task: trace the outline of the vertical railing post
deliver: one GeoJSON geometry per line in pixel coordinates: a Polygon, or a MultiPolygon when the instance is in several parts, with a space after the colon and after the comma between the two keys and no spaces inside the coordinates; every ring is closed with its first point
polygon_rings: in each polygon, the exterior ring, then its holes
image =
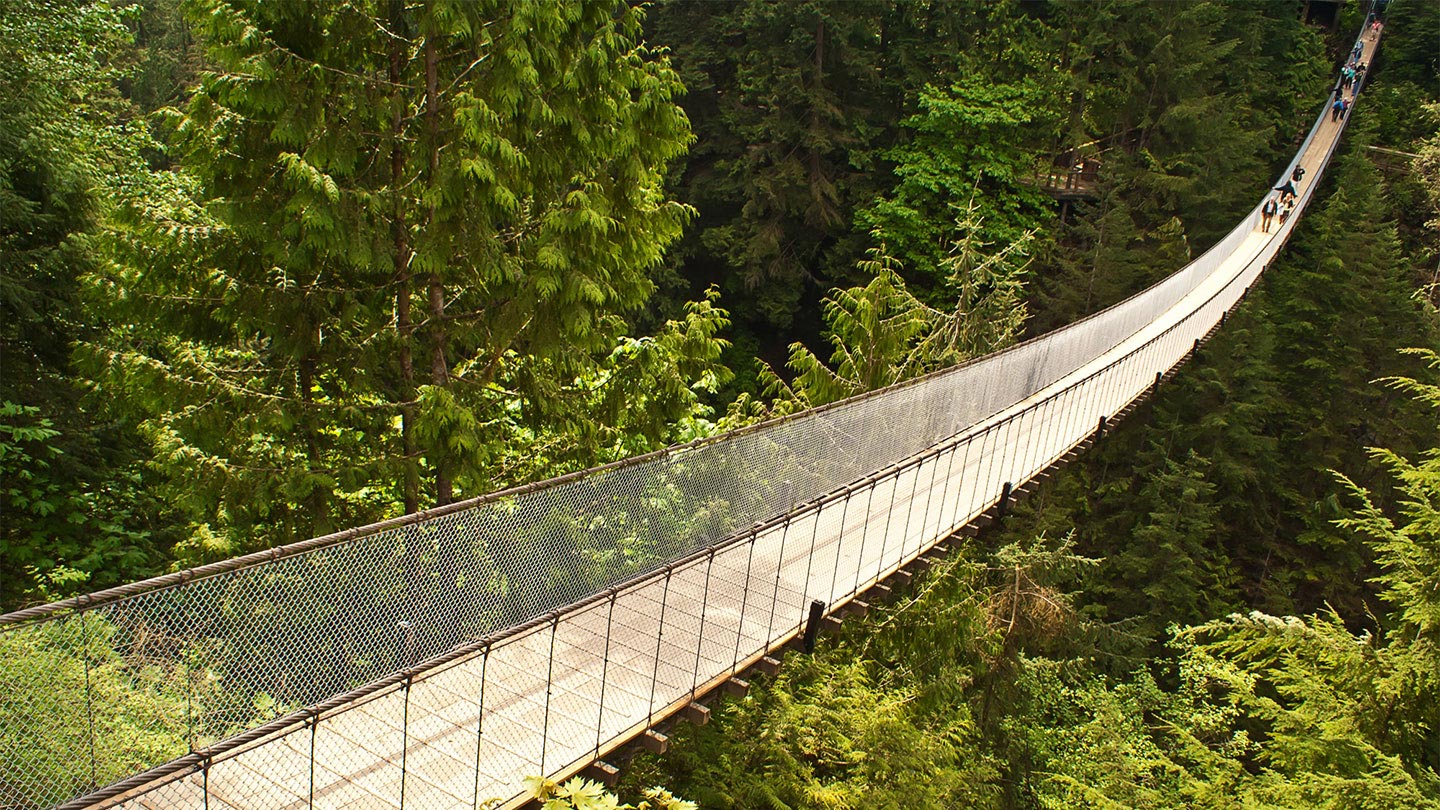
{"type": "Polygon", "coordinates": [[[846,522],[848,518],[848,507],[852,494],[850,488],[846,486],[839,529],[835,541],[836,550],[835,555],[835,562],[832,568],[832,578],[826,602],[834,602],[836,597],[835,592],[838,580],[838,575],[841,564],[844,537],[846,532],[846,522]]]}
{"type": "MultiPolygon", "coordinates": [[[[951,445],[941,505],[940,518],[943,525],[943,531],[948,535],[955,527],[956,520],[953,509],[947,511],[947,506],[950,502],[950,493],[956,486],[954,479],[954,461],[959,454],[962,441],[958,441],[951,445]],[[949,519],[945,516],[949,514],[949,519]]],[[[956,490],[956,501],[957,505],[960,493],[956,490]]],[[[968,440],[964,440],[963,442],[968,448],[968,440]]],[[[962,465],[961,478],[964,478],[962,465]]]]}
{"type": "Polygon", "coordinates": [[[862,533],[855,571],[855,581],[853,591],[858,593],[865,561],[864,557],[868,536],[868,531],[871,519],[871,508],[873,504],[875,486],[873,481],[866,487],[867,499],[864,522],[862,526],[862,533]]]}
{"type": "Polygon", "coordinates": [[[749,585],[751,581],[754,551],[758,535],[752,528],[748,542],[747,561],[742,596],[742,604],[738,615],[734,656],[732,663],[732,672],[738,668],[740,657],[740,649],[743,637],[743,629],[748,606],[749,585]]]}
{"type": "Polygon", "coordinates": [[[879,559],[877,566],[876,579],[888,567],[887,560],[887,553],[889,538],[889,531],[895,508],[895,500],[899,487],[898,477],[886,475],[891,482],[892,490],[891,494],[890,505],[886,512],[884,524],[882,531],[882,540],[879,559]]]}
{"type": "Polygon", "coordinates": [[[813,525],[809,551],[806,561],[806,569],[802,597],[810,595],[810,581],[813,565],[821,515],[823,511],[823,501],[818,501],[813,514],[813,525]]]}
{"type": "MultiPolygon", "coordinates": [[[[913,470],[912,492],[907,500],[905,522],[902,530],[900,559],[904,559],[908,553],[908,539],[910,522],[913,511],[918,490],[918,484],[923,460],[913,470]]],[[[897,486],[899,480],[897,474],[897,486]]]]}
{"type": "Polygon", "coordinates": [[[929,524],[930,507],[933,500],[936,478],[940,464],[939,453],[935,453],[931,458],[931,478],[927,489],[927,493],[920,531],[920,547],[924,548],[928,542],[937,539],[930,535],[929,524]]]}
{"type": "Polygon", "coordinates": [[[1050,399],[1050,412],[1047,416],[1047,449],[1041,460],[1043,469],[1047,468],[1068,449],[1070,436],[1065,424],[1069,414],[1068,401],[1074,389],[1067,388],[1050,399]]]}
{"type": "Polygon", "coordinates": [[[662,603],[657,626],[655,659],[652,671],[652,680],[647,715],[647,724],[653,726],[654,721],[655,696],[658,683],[658,670],[661,658],[665,619],[668,606],[668,593],[673,573],[673,566],[666,566],[664,582],[662,593],[662,603]]]}
{"type": "Polygon", "coordinates": [[[553,688],[553,672],[555,656],[555,648],[560,613],[556,612],[551,614],[551,623],[552,633],[550,641],[547,669],[545,703],[542,730],[542,745],[540,763],[540,776],[548,777],[546,766],[548,751],[548,726],[550,714],[553,688]]]}
{"type": "Polygon", "coordinates": [[[700,662],[702,655],[708,603],[708,593],[713,570],[716,549],[712,546],[709,550],[704,586],[702,590],[701,613],[699,629],[697,637],[695,661],[692,676],[691,701],[695,698],[698,687],[698,677],[700,662]]]}
{"type": "Polygon", "coordinates": [[[1042,414],[1040,451],[1031,459],[1027,473],[1027,480],[1046,468],[1055,454],[1056,436],[1062,434],[1056,427],[1062,413],[1060,405],[1067,389],[1048,396],[1041,404],[1042,414]]]}
{"type": "Polygon", "coordinates": [[[307,806],[313,810],[315,801],[315,759],[316,737],[318,732],[319,714],[312,714],[307,723],[310,731],[309,760],[309,785],[307,806]]]}
{"type": "Polygon", "coordinates": [[[612,640],[613,620],[618,593],[615,589],[611,588],[609,594],[609,602],[607,616],[605,636],[605,644],[602,656],[602,663],[601,684],[596,726],[596,738],[594,755],[598,758],[600,750],[604,725],[604,710],[608,679],[609,654],[612,640]]]}
{"type": "Polygon", "coordinates": [[[944,452],[948,456],[946,464],[946,473],[941,486],[941,500],[939,504],[937,515],[936,534],[937,540],[948,534],[945,516],[950,486],[950,479],[953,469],[954,455],[958,447],[951,436],[951,443],[944,452]]]}
{"type": "Polygon", "coordinates": [[[407,674],[403,682],[403,689],[404,701],[402,715],[402,737],[401,770],[399,809],[405,810],[406,785],[408,778],[408,718],[413,674],[407,674]]]}
{"type": "Polygon", "coordinates": [[[990,493],[994,490],[995,480],[1003,471],[999,467],[996,447],[1000,442],[1001,423],[994,423],[987,427],[983,434],[981,444],[981,451],[978,463],[983,466],[984,472],[977,491],[979,498],[977,506],[983,512],[990,502],[990,493]]]}
{"type": "Polygon", "coordinates": [[[480,679],[477,712],[477,727],[475,757],[475,781],[473,795],[472,810],[480,810],[480,788],[481,770],[480,766],[483,743],[486,683],[488,671],[488,661],[492,648],[492,642],[488,637],[485,642],[482,654],[480,679]]]}
{"type": "MultiPolygon", "coordinates": [[[[91,656],[88,614],[82,611],[78,615],[82,630],[85,694],[85,702],[88,731],[88,741],[90,764],[90,790],[98,789],[98,773],[94,708],[91,674],[91,656]]],[[[187,696],[191,685],[187,684],[187,696]]],[[[193,735],[191,741],[191,750],[193,750],[193,735]]]]}
{"type": "Polygon", "coordinates": [[[785,560],[784,555],[791,519],[788,514],[782,523],[780,548],[776,563],[775,582],[769,616],[767,622],[767,632],[764,644],[768,647],[774,640],[774,621],[778,606],[778,600],[785,560]]]}

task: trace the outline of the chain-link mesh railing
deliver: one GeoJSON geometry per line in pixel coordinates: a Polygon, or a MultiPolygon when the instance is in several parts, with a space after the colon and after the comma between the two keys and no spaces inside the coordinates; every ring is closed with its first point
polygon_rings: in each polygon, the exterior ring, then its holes
{"type": "MultiPolygon", "coordinates": [[[[473,807],[517,796],[524,776],[566,773],[659,720],[796,632],[811,600],[840,605],[993,505],[1006,483],[1020,483],[1054,462],[1181,360],[1235,302],[1288,238],[1298,216],[1271,234],[1257,233],[1258,209],[1204,255],[1158,285],[1094,317],[967,365],[747,430],[431,512],[0,617],[0,807],[123,805],[138,807],[473,807]]],[[[1343,128],[1323,112],[1296,158],[1310,171],[1303,207],[1343,128]]]]}

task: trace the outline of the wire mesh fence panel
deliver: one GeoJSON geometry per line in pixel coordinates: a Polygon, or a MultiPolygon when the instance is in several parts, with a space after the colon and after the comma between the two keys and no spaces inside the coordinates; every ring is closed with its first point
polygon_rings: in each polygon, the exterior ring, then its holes
{"type": "Polygon", "coordinates": [[[203,778],[205,790],[211,801],[234,807],[268,807],[307,806],[310,793],[311,758],[308,751],[309,733],[297,731],[283,738],[249,750],[239,755],[212,763],[205,769],[203,778]]]}
{"type": "Polygon", "coordinates": [[[469,808],[473,806],[477,769],[476,756],[479,737],[481,675],[485,664],[484,655],[476,655],[456,664],[414,679],[409,686],[407,714],[406,805],[429,808],[469,808]]]}
{"type": "Polygon", "coordinates": [[[213,803],[207,805],[206,780],[204,773],[192,773],[181,778],[152,788],[139,795],[124,800],[115,805],[123,810],[152,810],[157,807],[206,808],[212,806],[220,810],[240,810],[240,808],[228,805],[223,800],[215,799],[213,803]]]}

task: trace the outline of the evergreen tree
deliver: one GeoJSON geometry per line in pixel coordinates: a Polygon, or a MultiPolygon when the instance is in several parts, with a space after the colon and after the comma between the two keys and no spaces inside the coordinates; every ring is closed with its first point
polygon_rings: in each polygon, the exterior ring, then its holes
{"type": "Polygon", "coordinates": [[[172,484],[167,491],[191,515],[193,557],[225,553],[231,540],[250,546],[290,541],[402,511],[493,490],[538,473],[569,469],[668,441],[671,422],[697,413],[699,389],[717,381],[715,334],[726,313],[702,302],[656,337],[679,356],[623,349],[624,313],[641,305],[653,287],[647,275],[688,214],[660,190],[661,172],[690,140],[673,71],[639,42],[640,11],[608,4],[334,3],[307,8],[197,0],[186,7],[219,70],[206,75],[184,112],[172,115],[180,172],[156,174],[128,200],[128,217],[115,229],[114,262],[93,280],[102,306],[127,327],[113,331],[89,351],[98,375],[139,413],[172,484]],[[665,378],[645,408],[614,408],[620,384],[665,378]],[[606,415],[625,417],[607,429],[630,434],[624,442],[599,428],[606,415]]]}
{"type": "Polygon", "coordinates": [[[1053,77],[1043,76],[1007,84],[960,81],[944,90],[931,86],[920,92],[919,112],[902,123],[915,132],[912,138],[889,153],[897,180],[894,190],[857,214],[858,223],[876,232],[910,271],[911,281],[921,289],[932,290],[943,285],[951,238],[949,218],[968,216],[984,223],[980,234],[983,242],[1003,245],[1018,241],[1050,224],[1049,200],[1029,183],[1037,159],[1033,143],[1048,141],[1054,117],[1046,102],[1053,97],[1053,77]]]}
{"type": "Polygon", "coordinates": [[[0,606],[67,593],[83,585],[100,588],[148,573],[156,557],[147,528],[158,510],[143,491],[140,447],[102,399],[86,400],[70,360],[71,344],[96,330],[95,318],[82,307],[79,279],[94,266],[90,242],[111,193],[127,174],[145,139],[142,129],[125,122],[130,110],[114,89],[129,39],[120,13],[106,4],[86,2],[17,3],[0,1],[0,514],[0,606]]]}

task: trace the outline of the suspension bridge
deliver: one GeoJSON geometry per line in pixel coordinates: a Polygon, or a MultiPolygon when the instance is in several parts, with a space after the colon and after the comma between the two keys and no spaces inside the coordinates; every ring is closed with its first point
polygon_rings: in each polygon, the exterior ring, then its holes
{"type": "MultiPolygon", "coordinates": [[[[467,808],[520,806],[527,776],[566,779],[636,740],[661,745],[652,728],[678,715],[704,717],[697,700],[717,690],[743,691],[746,670],[773,666],[772,653],[920,564],[950,535],[993,517],[1028,482],[1078,452],[1198,350],[1284,246],[1325,170],[1346,122],[1332,121],[1328,101],[1282,178],[1303,166],[1296,215],[1265,233],[1258,205],[1212,249],[1148,290],[1077,323],[976,361],[836,404],[626,461],[298,544],[0,616],[0,699],[21,707],[21,727],[0,729],[0,807],[248,810],[252,808],[467,808]]],[[[1378,43],[1362,39],[1367,63],[1378,43]]]]}

